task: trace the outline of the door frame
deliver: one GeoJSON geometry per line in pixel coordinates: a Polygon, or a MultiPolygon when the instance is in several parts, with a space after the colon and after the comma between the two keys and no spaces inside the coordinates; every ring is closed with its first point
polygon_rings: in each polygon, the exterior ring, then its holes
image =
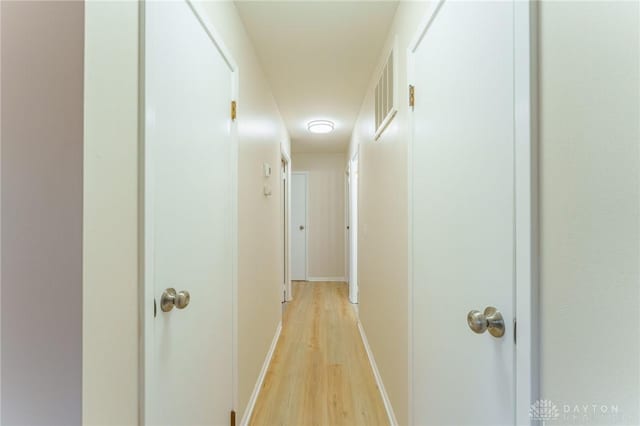
{"type": "MultiPolygon", "coordinates": [[[[147,260],[154,256],[145,249],[153,242],[153,226],[152,219],[148,218],[146,207],[148,197],[146,185],[149,170],[146,166],[146,151],[145,126],[146,108],[145,85],[146,57],[145,53],[146,33],[145,19],[146,13],[146,0],[141,0],[139,4],[139,38],[138,55],[139,59],[138,120],[139,171],[138,176],[138,260],[139,316],[141,335],[139,341],[139,363],[138,408],[139,424],[145,425],[147,409],[151,407],[146,395],[147,379],[151,374],[150,368],[152,353],[146,349],[154,347],[150,341],[153,331],[154,293],[153,283],[147,282],[149,264],[147,260]]],[[[238,341],[237,337],[238,313],[237,305],[238,225],[237,221],[238,203],[237,191],[238,179],[238,133],[236,120],[230,121],[231,154],[231,181],[232,227],[231,231],[232,259],[232,371],[231,410],[237,411],[238,367],[238,341]]],[[[190,0],[183,0],[191,10],[206,32],[231,71],[231,99],[237,101],[239,90],[239,67],[214,26],[210,23],[201,5],[190,0]]]]}
{"type": "Polygon", "coordinates": [[[359,163],[359,150],[356,149],[348,164],[348,221],[349,226],[348,235],[348,266],[348,277],[349,287],[351,290],[351,281],[353,276],[355,284],[355,297],[352,298],[351,292],[349,292],[349,301],[353,304],[358,304],[359,300],[358,293],[359,293],[358,270],[358,215],[359,179],[358,174],[360,166],[359,163]],[[354,165],[357,161],[357,166],[354,172],[354,165]],[[353,209],[353,205],[355,205],[355,209],[353,209]],[[355,218],[353,216],[355,210],[355,218]]]}
{"type": "Polygon", "coordinates": [[[291,277],[291,234],[290,230],[291,206],[291,159],[286,149],[286,144],[283,142],[280,147],[281,156],[281,160],[286,163],[286,177],[285,192],[286,202],[284,214],[284,233],[285,246],[284,250],[285,262],[284,268],[285,272],[284,282],[285,288],[285,301],[288,302],[293,300],[292,294],[291,277]]]}
{"type": "Polygon", "coordinates": [[[309,281],[309,269],[308,265],[309,253],[308,247],[309,247],[309,171],[291,171],[291,178],[293,178],[293,175],[305,175],[305,228],[306,232],[305,237],[305,281],[309,281]]]}
{"type": "MultiPolygon", "coordinates": [[[[539,397],[539,384],[538,267],[538,137],[537,97],[538,89],[537,66],[537,5],[535,1],[523,1],[513,0],[514,8],[514,205],[514,251],[514,312],[517,319],[517,343],[514,350],[515,362],[515,406],[514,425],[532,425],[528,409],[533,401],[539,397]]],[[[409,204],[408,241],[408,265],[409,381],[409,424],[413,424],[414,402],[413,377],[414,366],[413,353],[413,192],[413,163],[408,161],[409,204]]],[[[439,0],[429,7],[407,49],[407,70],[408,84],[413,85],[415,81],[415,63],[414,54],[445,0],[439,0]]],[[[412,158],[414,141],[412,108],[408,106],[408,118],[409,130],[408,159],[412,158]]],[[[416,88],[417,102],[420,102],[420,88],[416,88]]]]}
{"type": "Polygon", "coordinates": [[[350,220],[351,216],[349,203],[350,197],[350,170],[351,164],[347,157],[347,164],[345,170],[345,178],[344,182],[345,190],[345,196],[344,200],[345,206],[344,210],[345,218],[345,226],[344,230],[345,234],[344,242],[345,264],[345,279],[348,285],[350,282],[350,274],[351,270],[350,259],[350,227],[351,225],[350,220]]]}

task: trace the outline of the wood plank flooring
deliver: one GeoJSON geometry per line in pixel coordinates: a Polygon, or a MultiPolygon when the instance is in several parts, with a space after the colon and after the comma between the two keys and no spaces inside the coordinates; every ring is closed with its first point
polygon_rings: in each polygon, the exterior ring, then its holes
{"type": "Polygon", "coordinates": [[[259,426],[289,425],[293,426],[388,425],[387,415],[357,327],[357,318],[348,300],[348,287],[346,283],[314,282],[293,282],[294,300],[286,306],[282,332],[255,406],[250,425],[259,426]]]}

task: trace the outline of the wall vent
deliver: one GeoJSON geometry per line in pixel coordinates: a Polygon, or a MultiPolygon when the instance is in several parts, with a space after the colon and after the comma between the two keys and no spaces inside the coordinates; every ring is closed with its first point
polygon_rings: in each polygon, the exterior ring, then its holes
{"type": "Polygon", "coordinates": [[[394,56],[394,49],[389,54],[380,73],[375,89],[375,140],[379,138],[394,117],[397,111],[396,92],[396,78],[395,74],[396,64],[394,56]]]}

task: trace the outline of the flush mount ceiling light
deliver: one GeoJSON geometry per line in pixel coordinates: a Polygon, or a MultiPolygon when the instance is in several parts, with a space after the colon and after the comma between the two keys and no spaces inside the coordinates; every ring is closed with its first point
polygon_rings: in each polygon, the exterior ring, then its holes
{"type": "Polygon", "coordinates": [[[307,126],[308,130],[312,133],[320,134],[324,134],[332,132],[334,130],[335,124],[328,120],[314,120],[309,122],[307,126]]]}

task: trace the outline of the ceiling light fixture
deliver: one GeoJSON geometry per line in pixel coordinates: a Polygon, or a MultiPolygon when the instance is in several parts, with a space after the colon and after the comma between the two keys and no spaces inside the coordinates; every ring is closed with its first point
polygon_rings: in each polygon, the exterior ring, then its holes
{"type": "Polygon", "coordinates": [[[309,122],[307,126],[308,130],[312,133],[321,134],[331,133],[334,129],[335,125],[332,121],[326,120],[314,120],[309,122]]]}

